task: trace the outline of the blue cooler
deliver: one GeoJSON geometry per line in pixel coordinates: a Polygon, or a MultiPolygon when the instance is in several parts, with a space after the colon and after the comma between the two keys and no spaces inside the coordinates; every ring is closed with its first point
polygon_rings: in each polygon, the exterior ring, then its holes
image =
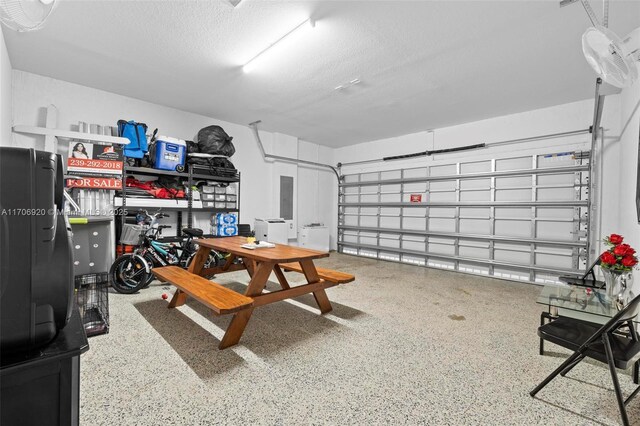
{"type": "Polygon", "coordinates": [[[176,171],[182,171],[185,163],[187,146],[184,140],[163,136],[159,136],[156,141],[155,162],[154,168],[163,170],[176,171]]]}

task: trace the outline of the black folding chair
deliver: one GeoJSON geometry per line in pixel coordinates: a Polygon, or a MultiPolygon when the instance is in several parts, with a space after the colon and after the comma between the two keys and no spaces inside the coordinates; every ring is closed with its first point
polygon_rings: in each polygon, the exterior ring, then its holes
{"type": "Polygon", "coordinates": [[[640,359],[640,343],[633,322],[638,313],[640,302],[640,296],[636,296],[625,308],[620,311],[609,321],[603,325],[566,317],[561,317],[538,328],[538,334],[540,338],[574,351],[572,355],[529,393],[533,397],[553,379],[559,374],[564,376],[581,361],[586,357],[608,364],[614,387],[622,419],[625,426],[629,424],[625,406],[635,397],[640,390],[639,385],[626,400],[623,398],[618,379],[616,368],[626,370],[640,359]]]}
{"type": "MultiPolygon", "coordinates": [[[[595,267],[600,265],[601,262],[599,257],[586,271],[582,276],[576,275],[564,276],[560,276],[559,280],[570,285],[581,287],[589,287],[599,289],[605,289],[605,282],[597,280],[594,270],[595,267]]],[[[557,315],[552,315],[551,312],[544,311],[541,313],[540,326],[544,325],[546,321],[552,321],[557,319],[557,315]]],[[[539,347],[539,354],[544,356],[544,341],[541,337],[539,347]]],[[[634,373],[634,379],[637,384],[637,374],[634,373]]]]}
{"type": "Polygon", "coordinates": [[[561,281],[572,285],[585,287],[604,288],[606,284],[602,281],[598,281],[595,274],[594,270],[596,266],[599,266],[601,262],[598,257],[595,262],[590,266],[582,276],[575,275],[567,276],[560,276],[559,279],[561,281]]]}

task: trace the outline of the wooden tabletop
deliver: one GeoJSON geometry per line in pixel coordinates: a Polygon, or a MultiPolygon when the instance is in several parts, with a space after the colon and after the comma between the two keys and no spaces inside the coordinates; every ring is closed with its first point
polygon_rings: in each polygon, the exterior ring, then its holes
{"type": "Polygon", "coordinates": [[[329,257],[329,253],[320,251],[286,245],[278,244],[273,248],[258,248],[253,250],[242,248],[241,245],[247,243],[247,237],[235,236],[237,237],[226,237],[206,239],[200,239],[196,241],[201,246],[211,248],[218,251],[231,253],[240,257],[252,259],[259,261],[264,261],[277,263],[296,262],[303,260],[315,259],[329,257]]]}

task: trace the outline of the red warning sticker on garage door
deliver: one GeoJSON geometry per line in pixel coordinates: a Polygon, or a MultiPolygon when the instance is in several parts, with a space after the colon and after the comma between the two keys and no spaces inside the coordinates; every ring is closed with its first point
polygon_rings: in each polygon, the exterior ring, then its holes
{"type": "Polygon", "coordinates": [[[410,202],[414,203],[418,203],[422,202],[422,194],[411,194],[410,197],[410,202]]]}

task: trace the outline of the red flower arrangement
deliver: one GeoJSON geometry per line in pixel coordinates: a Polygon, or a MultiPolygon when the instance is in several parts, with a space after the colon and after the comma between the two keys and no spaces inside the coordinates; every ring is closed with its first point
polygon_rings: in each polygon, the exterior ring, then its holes
{"type": "Polygon", "coordinates": [[[638,259],[635,250],[627,244],[623,244],[624,238],[620,235],[616,234],[612,234],[605,238],[605,244],[610,248],[600,255],[601,267],[612,271],[613,272],[622,272],[631,271],[638,263],[638,259]]]}

